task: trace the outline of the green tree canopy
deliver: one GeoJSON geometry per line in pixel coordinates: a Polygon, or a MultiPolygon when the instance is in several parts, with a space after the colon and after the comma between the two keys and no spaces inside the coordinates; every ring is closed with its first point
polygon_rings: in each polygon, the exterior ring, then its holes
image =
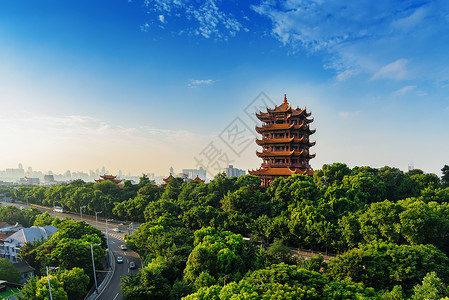
{"type": "Polygon", "coordinates": [[[343,280],[349,278],[356,282],[362,282],[367,286],[375,288],[377,290],[390,289],[397,285],[401,285],[406,291],[411,289],[428,273],[434,271],[442,278],[446,278],[449,274],[449,260],[445,254],[432,245],[396,245],[392,243],[380,242],[361,246],[362,247],[352,249],[338,256],[329,262],[327,271],[327,275],[334,280],[343,280]]]}
{"type": "Polygon", "coordinates": [[[0,258],[0,280],[3,280],[14,283],[19,283],[21,279],[21,274],[13,265],[8,259],[4,258],[0,258]]]}
{"type": "Polygon", "coordinates": [[[413,294],[411,298],[413,300],[438,300],[449,296],[449,289],[446,285],[442,280],[438,278],[437,274],[434,272],[430,272],[423,278],[422,283],[415,286],[413,290],[413,294]]]}

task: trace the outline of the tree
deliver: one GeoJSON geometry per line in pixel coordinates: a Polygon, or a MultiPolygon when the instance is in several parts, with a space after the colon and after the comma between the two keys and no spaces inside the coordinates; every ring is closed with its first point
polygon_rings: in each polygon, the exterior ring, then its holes
{"type": "Polygon", "coordinates": [[[270,245],[266,251],[266,254],[271,258],[271,262],[274,263],[280,263],[282,262],[288,264],[292,264],[296,263],[296,259],[292,256],[292,252],[289,248],[284,245],[282,240],[278,239],[274,239],[276,240],[270,245]]]}
{"type": "MultiPolygon", "coordinates": [[[[19,300],[45,300],[50,299],[49,288],[47,276],[37,278],[36,276],[29,280],[27,284],[22,288],[19,297],[18,295],[19,300]]],[[[66,290],[65,292],[62,284],[55,275],[49,275],[50,280],[51,290],[53,300],[68,300],[68,296],[66,290]]]]}
{"type": "Polygon", "coordinates": [[[204,273],[202,277],[213,278],[216,283],[222,280],[224,275],[229,276],[229,281],[239,280],[246,272],[254,267],[256,262],[256,248],[243,241],[242,236],[227,231],[221,232],[211,227],[207,227],[196,231],[195,234],[194,248],[188,258],[184,272],[186,280],[195,284],[199,289],[197,277],[204,273]]]}
{"type": "Polygon", "coordinates": [[[353,248],[357,246],[362,239],[362,235],[360,233],[360,228],[359,215],[356,213],[349,213],[348,215],[341,217],[338,221],[338,223],[343,240],[345,242],[345,246],[341,247],[345,250],[353,248]]]}
{"type": "Polygon", "coordinates": [[[446,165],[441,169],[442,173],[441,181],[444,187],[449,187],[449,165],[446,165]]]}
{"type": "Polygon", "coordinates": [[[347,166],[346,164],[340,163],[333,163],[332,165],[324,164],[321,170],[317,170],[314,174],[313,178],[315,183],[319,186],[323,186],[340,185],[344,177],[351,174],[351,170],[347,166]]]}
{"type": "Polygon", "coordinates": [[[397,189],[403,181],[405,177],[404,173],[400,169],[396,168],[393,168],[386,166],[379,169],[378,174],[379,178],[385,183],[385,198],[391,201],[396,201],[402,199],[398,193],[397,189]]]}
{"type": "Polygon", "coordinates": [[[50,225],[52,224],[53,219],[50,214],[46,211],[46,212],[36,217],[36,219],[34,222],[34,226],[39,227],[50,225]]]}
{"type": "Polygon", "coordinates": [[[135,300],[144,299],[156,299],[160,300],[169,299],[170,293],[170,285],[167,279],[163,276],[164,266],[157,263],[152,263],[145,267],[136,275],[132,275],[122,278],[121,283],[123,298],[135,300]]]}
{"type": "Polygon", "coordinates": [[[430,205],[419,200],[411,199],[407,199],[399,202],[405,207],[405,210],[399,214],[401,225],[401,232],[404,238],[411,244],[433,244],[441,248],[447,241],[447,237],[449,230],[449,219],[443,217],[430,205]]]}
{"type": "Polygon", "coordinates": [[[84,299],[87,293],[88,289],[89,281],[90,281],[89,276],[85,273],[83,269],[75,267],[74,269],[60,271],[57,275],[58,279],[63,285],[63,287],[67,294],[69,300],[79,300],[84,299]]]}
{"type": "Polygon", "coordinates": [[[375,288],[377,290],[390,289],[397,285],[401,285],[406,291],[411,289],[429,272],[435,271],[442,278],[449,276],[449,259],[445,254],[432,245],[396,245],[392,243],[380,242],[373,243],[352,249],[330,260],[326,273],[332,280],[343,280],[350,277],[354,282],[362,282],[367,286],[375,288]]]}
{"type": "Polygon", "coordinates": [[[423,278],[422,283],[415,286],[413,290],[414,292],[411,298],[413,300],[436,300],[441,299],[449,296],[449,289],[443,281],[436,276],[438,275],[434,272],[430,272],[423,278]]]}
{"type": "Polygon", "coordinates": [[[254,234],[257,239],[257,240],[261,240],[267,244],[268,244],[270,239],[271,239],[273,228],[274,230],[273,221],[266,215],[262,215],[257,218],[251,225],[253,234],[254,234]]]}
{"type": "Polygon", "coordinates": [[[21,279],[21,274],[13,265],[9,260],[4,258],[0,258],[0,280],[3,280],[14,283],[19,283],[21,279]]]}
{"type": "Polygon", "coordinates": [[[256,218],[266,212],[266,207],[268,203],[265,198],[265,194],[257,190],[254,190],[254,187],[244,185],[237,190],[233,192],[228,192],[221,201],[222,209],[227,212],[237,212],[243,215],[246,215],[251,218],[256,218]]]}
{"type": "Polygon", "coordinates": [[[5,207],[0,205],[0,220],[7,223],[12,224],[18,223],[25,227],[31,227],[35,220],[37,215],[41,214],[40,210],[35,208],[29,209],[22,209],[22,210],[15,206],[9,205],[5,207]]]}
{"type": "Polygon", "coordinates": [[[358,202],[367,203],[367,204],[384,200],[385,198],[385,184],[376,176],[370,173],[360,172],[355,175],[345,176],[342,181],[344,186],[345,185],[349,187],[347,194],[349,198],[358,202]]]}
{"type": "Polygon", "coordinates": [[[373,299],[375,295],[374,290],[367,288],[362,284],[354,283],[349,280],[341,281],[330,281],[320,273],[303,269],[298,266],[282,264],[274,264],[266,268],[250,272],[240,282],[231,282],[223,287],[216,285],[199,289],[196,293],[190,295],[184,298],[185,300],[226,299],[288,299],[373,299]]]}
{"type": "Polygon", "coordinates": [[[372,203],[365,213],[362,214],[359,219],[360,223],[360,233],[366,242],[370,242],[378,240],[383,240],[395,243],[403,243],[401,231],[400,213],[404,211],[404,208],[400,204],[391,202],[386,199],[384,202],[372,203]]]}

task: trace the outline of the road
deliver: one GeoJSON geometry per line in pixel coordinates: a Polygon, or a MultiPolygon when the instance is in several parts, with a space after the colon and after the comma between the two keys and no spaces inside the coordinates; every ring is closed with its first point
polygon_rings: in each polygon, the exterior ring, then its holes
{"type": "MultiPolygon", "coordinates": [[[[103,300],[121,300],[123,297],[120,288],[120,278],[131,273],[137,273],[141,266],[142,268],[140,259],[137,253],[129,249],[124,251],[119,247],[124,244],[125,244],[124,239],[125,232],[116,232],[112,230],[118,228],[117,222],[112,221],[108,221],[109,245],[111,252],[112,260],[111,258],[113,274],[108,283],[96,299],[103,300]],[[137,268],[133,270],[128,269],[131,261],[135,262],[137,268]],[[123,256],[123,263],[117,263],[117,257],[123,256]]],[[[94,216],[87,215],[83,214],[82,220],[90,225],[99,229],[106,234],[106,223],[105,219],[100,217],[96,220],[94,216]]],[[[51,208],[40,206],[30,205],[43,211],[48,211],[53,216],[57,216],[62,219],[68,217],[69,217],[77,221],[81,220],[81,216],[76,214],[56,213],[51,208]]],[[[7,203],[7,205],[14,205],[14,206],[27,208],[26,204],[20,203],[7,203]]]]}
{"type": "Polygon", "coordinates": [[[125,251],[120,249],[120,245],[124,244],[123,240],[119,239],[115,237],[117,235],[115,232],[114,236],[110,235],[109,240],[110,247],[113,258],[112,260],[114,272],[108,284],[103,291],[102,291],[97,299],[100,300],[115,300],[122,299],[122,294],[120,288],[120,280],[121,276],[127,275],[131,273],[137,273],[138,269],[130,270],[129,265],[131,261],[135,261],[137,269],[141,267],[140,260],[138,256],[134,251],[126,250],[125,251]],[[123,257],[123,263],[117,263],[117,257],[123,257]]]}

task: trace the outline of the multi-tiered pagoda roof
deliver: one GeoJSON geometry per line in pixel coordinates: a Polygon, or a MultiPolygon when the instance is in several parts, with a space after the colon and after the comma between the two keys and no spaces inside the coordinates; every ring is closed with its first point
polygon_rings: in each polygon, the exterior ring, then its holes
{"type": "Polygon", "coordinates": [[[309,128],[309,124],[313,122],[313,118],[309,119],[312,114],[305,109],[293,108],[288,104],[286,96],[284,96],[284,100],[282,104],[272,109],[267,108],[267,112],[262,112],[256,113],[257,118],[262,122],[262,126],[256,126],[256,131],[261,134],[261,139],[256,139],[256,143],[263,148],[262,151],[256,151],[256,155],[263,159],[261,167],[257,170],[250,170],[249,173],[260,177],[263,185],[267,186],[273,180],[278,177],[286,177],[295,174],[300,174],[313,175],[313,170],[308,161],[316,156],[308,151],[316,142],[310,142],[309,137],[316,131],[309,128]]]}
{"type": "Polygon", "coordinates": [[[123,184],[120,183],[124,180],[118,179],[117,180],[117,176],[112,175],[108,175],[104,174],[105,175],[100,175],[101,178],[94,181],[97,181],[95,182],[110,181],[112,182],[121,188],[123,188],[123,184]]]}

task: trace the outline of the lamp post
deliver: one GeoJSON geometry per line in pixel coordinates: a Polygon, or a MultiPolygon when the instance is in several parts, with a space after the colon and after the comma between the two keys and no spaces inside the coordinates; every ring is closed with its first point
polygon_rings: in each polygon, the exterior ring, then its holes
{"type": "Polygon", "coordinates": [[[90,244],[91,248],[92,261],[93,271],[95,283],[96,292],[98,295],[98,288],[96,276],[95,264],[94,263],[93,246],[99,246],[102,244],[90,244]]]}
{"type": "Polygon", "coordinates": [[[108,221],[112,221],[114,219],[107,219],[106,217],[106,233],[107,241],[108,257],[108,267],[111,267],[111,255],[109,245],[108,228],[108,221]]]}
{"type": "Polygon", "coordinates": [[[29,196],[26,196],[27,206],[29,209],[29,196]]]}
{"type": "Polygon", "coordinates": [[[82,217],[82,209],[86,207],[87,206],[80,206],[80,210],[81,222],[83,220],[82,217]]]}
{"type": "Polygon", "coordinates": [[[96,228],[98,226],[97,221],[97,215],[103,212],[101,211],[97,212],[95,212],[96,224],[96,228]]]}
{"type": "Polygon", "coordinates": [[[49,290],[50,300],[52,300],[51,286],[49,276],[49,269],[58,269],[60,267],[50,267],[50,268],[47,266],[46,265],[47,281],[48,279],[49,290]]]}
{"type": "Polygon", "coordinates": [[[56,217],[55,204],[56,203],[59,201],[53,201],[53,207],[54,213],[54,217],[56,217]]]}

